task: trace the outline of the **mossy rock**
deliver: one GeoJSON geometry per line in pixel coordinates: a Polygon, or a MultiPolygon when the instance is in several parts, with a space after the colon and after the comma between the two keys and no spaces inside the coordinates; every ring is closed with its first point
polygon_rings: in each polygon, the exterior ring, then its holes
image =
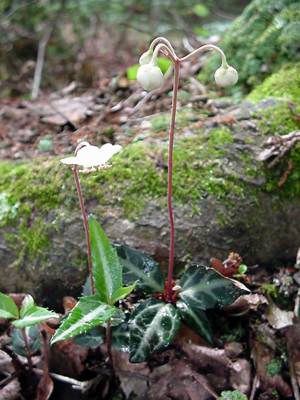
{"type": "MultiPolygon", "coordinates": [[[[253,0],[245,9],[243,13],[234,21],[226,33],[220,45],[226,54],[229,62],[239,71],[239,86],[243,91],[247,91],[263,81],[266,77],[275,72],[283,65],[288,62],[295,62],[300,60],[300,8],[298,0],[253,0]]],[[[217,56],[212,56],[208,61],[207,65],[201,73],[199,77],[209,83],[213,73],[221,62],[217,56]]],[[[233,92],[237,89],[233,87],[233,92]]]]}
{"type": "MultiPolygon", "coordinates": [[[[176,227],[176,261],[181,265],[189,260],[207,263],[211,257],[225,258],[228,252],[233,250],[239,252],[247,264],[261,263],[271,265],[294,259],[298,247],[300,208],[300,159],[299,148],[290,153],[295,167],[283,187],[278,189],[278,182],[287,167],[287,157],[273,172],[256,160],[267,134],[272,133],[261,128],[264,121],[263,113],[268,113],[268,108],[281,105],[272,100],[267,106],[265,101],[258,104],[246,102],[226,110],[238,120],[231,126],[212,126],[209,119],[200,129],[196,118],[190,119],[188,138],[181,131],[177,131],[174,158],[174,203],[176,227]]],[[[85,252],[83,228],[71,171],[54,158],[19,162],[0,162],[0,246],[1,290],[30,292],[42,300],[60,301],[62,294],[79,294],[86,275],[87,266],[85,252]]],[[[111,239],[146,251],[164,264],[168,256],[168,219],[166,206],[167,160],[167,142],[159,139],[159,133],[151,132],[143,140],[130,145],[113,159],[113,168],[81,177],[88,210],[96,215],[111,239]]],[[[289,133],[283,129],[281,134],[289,133]]]]}

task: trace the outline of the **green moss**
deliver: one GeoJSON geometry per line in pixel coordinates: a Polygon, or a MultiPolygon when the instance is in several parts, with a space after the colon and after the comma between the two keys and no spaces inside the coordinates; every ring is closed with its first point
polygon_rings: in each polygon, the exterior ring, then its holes
{"type": "Polygon", "coordinates": [[[277,104],[277,105],[263,109],[256,113],[255,115],[258,119],[257,123],[260,130],[263,134],[270,136],[279,135],[283,135],[295,130],[299,129],[300,125],[299,119],[297,117],[298,112],[296,107],[295,109],[292,104],[285,102],[281,102],[277,104]]]}
{"type": "MultiPolygon", "coordinates": [[[[299,61],[299,43],[300,39],[299,18],[300,10],[298,0],[253,0],[245,9],[241,15],[231,25],[220,44],[226,55],[229,63],[233,65],[239,72],[239,87],[246,91],[263,81],[267,76],[276,71],[283,65],[288,62],[294,62],[299,61]]],[[[220,58],[215,55],[210,57],[205,68],[201,73],[200,77],[206,82],[210,82],[213,74],[220,64],[220,58]]]]}
{"type": "Polygon", "coordinates": [[[276,375],[280,374],[280,373],[282,366],[282,362],[280,359],[276,358],[273,358],[266,366],[266,371],[269,376],[273,377],[276,375]]]}
{"type": "Polygon", "coordinates": [[[281,98],[293,101],[296,104],[300,106],[300,62],[295,64],[287,65],[282,68],[277,72],[268,77],[263,83],[258,86],[249,94],[248,99],[255,102],[271,97],[281,98]]]}

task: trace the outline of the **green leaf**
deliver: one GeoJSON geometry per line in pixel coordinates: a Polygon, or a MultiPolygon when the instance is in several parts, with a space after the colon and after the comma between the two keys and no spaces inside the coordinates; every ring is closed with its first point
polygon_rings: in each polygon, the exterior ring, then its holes
{"type": "Polygon", "coordinates": [[[57,330],[51,341],[51,345],[59,341],[69,339],[75,336],[86,333],[95,327],[104,323],[114,315],[117,309],[100,301],[98,296],[94,295],[80,298],[78,302],[57,330]]]}
{"type": "Polygon", "coordinates": [[[205,339],[208,343],[213,344],[213,334],[210,323],[204,311],[200,310],[195,311],[188,307],[187,304],[182,301],[178,301],[176,305],[182,317],[184,322],[188,325],[198,334],[205,339]]]}
{"type": "Polygon", "coordinates": [[[158,66],[161,70],[164,75],[168,70],[171,65],[171,62],[169,58],[163,57],[158,57],[157,60],[157,64],[158,66]]]}
{"type": "Polygon", "coordinates": [[[148,299],[138,306],[132,315],[129,322],[130,330],[130,362],[136,363],[145,361],[151,353],[164,349],[172,342],[180,326],[180,319],[179,312],[172,304],[163,302],[155,299],[148,299]]]}
{"type": "MultiPolygon", "coordinates": [[[[27,340],[29,348],[31,354],[33,354],[40,350],[41,344],[40,337],[40,333],[39,329],[35,326],[33,326],[25,328],[25,332],[27,336],[27,340]]],[[[26,356],[27,353],[23,335],[21,330],[16,328],[14,328],[12,332],[12,346],[15,353],[22,356],[26,356]]]]}
{"type": "Polygon", "coordinates": [[[0,292],[0,318],[7,319],[15,319],[19,318],[19,313],[17,305],[15,303],[11,297],[0,292]]]}
{"type": "Polygon", "coordinates": [[[135,64],[127,68],[126,73],[128,81],[129,80],[136,80],[137,74],[137,72],[140,66],[139,64],[135,64]]]}
{"type": "Polygon", "coordinates": [[[98,223],[94,217],[90,216],[89,219],[89,226],[93,267],[93,273],[95,282],[95,286],[99,296],[102,301],[108,304],[112,304],[112,297],[115,292],[122,287],[122,266],[117,255],[116,251],[105,234],[99,223],[98,223]]]}
{"type": "Polygon", "coordinates": [[[205,5],[200,3],[200,4],[195,5],[193,8],[194,13],[198,16],[201,17],[205,17],[209,15],[209,10],[205,5]]]}
{"type": "Polygon", "coordinates": [[[135,282],[134,284],[129,286],[118,288],[120,289],[116,290],[112,297],[112,302],[113,304],[119,300],[123,299],[129,295],[134,289],[135,287],[135,282]]]}
{"type": "Polygon", "coordinates": [[[118,350],[124,352],[129,352],[129,327],[128,322],[123,322],[123,323],[112,329],[112,345],[118,350]]]}
{"type": "Polygon", "coordinates": [[[103,328],[99,327],[95,327],[88,332],[84,334],[78,336],[74,338],[74,342],[79,345],[85,347],[93,348],[97,348],[99,346],[103,343],[103,328]]]}
{"type": "Polygon", "coordinates": [[[205,310],[213,308],[219,308],[231,304],[241,295],[249,293],[249,290],[239,282],[225,277],[220,274],[214,269],[198,265],[191,265],[183,275],[180,281],[180,285],[182,289],[178,296],[190,307],[195,311],[198,310],[205,310]]]}
{"type": "Polygon", "coordinates": [[[47,320],[51,318],[57,318],[60,316],[54,312],[48,310],[48,309],[34,305],[29,308],[28,307],[25,313],[23,311],[23,315],[21,319],[16,320],[12,322],[14,326],[18,328],[22,328],[31,326],[36,325],[47,320]]]}
{"type": "Polygon", "coordinates": [[[23,318],[29,311],[33,306],[35,306],[34,300],[31,295],[26,295],[22,303],[20,311],[20,317],[23,318]]]}
{"type": "Polygon", "coordinates": [[[163,290],[163,277],[160,270],[159,264],[150,257],[143,253],[124,245],[117,245],[116,248],[118,255],[123,266],[123,278],[124,282],[128,285],[132,284],[136,281],[136,289],[148,292],[158,292],[163,290]]]}

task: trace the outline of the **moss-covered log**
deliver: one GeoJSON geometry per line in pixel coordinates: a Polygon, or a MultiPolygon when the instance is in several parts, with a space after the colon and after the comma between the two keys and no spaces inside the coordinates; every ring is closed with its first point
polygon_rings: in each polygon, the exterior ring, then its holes
{"type": "MultiPolygon", "coordinates": [[[[176,226],[176,255],[178,263],[190,260],[207,262],[211,256],[224,258],[232,249],[240,253],[248,264],[260,263],[272,264],[295,259],[300,231],[300,185],[299,181],[300,159],[299,148],[294,149],[289,157],[293,162],[293,169],[283,187],[279,188],[277,184],[287,167],[287,158],[273,170],[269,170],[256,158],[267,135],[288,133],[293,124],[298,125],[289,102],[283,99],[272,99],[256,104],[244,101],[241,106],[220,110],[233,125],[214,125],[213,119],[208,119],[200,129],[196,114],[190,118],[185,115],[185,124],[189,121],[188,135],[178,132],[176,138],[174,168],[174,194],[176,226]]],[[[78,293],[86,275],[86,261],[83,229],[71,172],[56,159],[37,159],[18,163],[0,162],[0,223],[1,227],[0,244],[0,289],[11,291],[28,291],[40,298],[59,299],[63,293],[78,293]]],[[[147,251],[161,261],[166,261],[168,254],[168,222],[166,206],[166,177],[167,144],[160,139],[160,134],[152,130],[142,141],[130,145],[115,157],[112,169],[81,177],[88,210],[98,217],[111,239],[147,251]]],[[[259,99],[259,89],[252,96],[259,99]]]]}

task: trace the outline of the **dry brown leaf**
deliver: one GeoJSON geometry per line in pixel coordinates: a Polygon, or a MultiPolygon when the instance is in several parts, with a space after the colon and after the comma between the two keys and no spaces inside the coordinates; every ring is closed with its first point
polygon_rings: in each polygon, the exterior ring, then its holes
{"type": "Polygon", "coordinates": [[[36,400],[48,400],[50,397],[53,391],[54,387],[53,381],[49,375],[49,373],[46,373],[44,372],[42,377],[39,382],[37,389],[37,393],[36,400]]]}

